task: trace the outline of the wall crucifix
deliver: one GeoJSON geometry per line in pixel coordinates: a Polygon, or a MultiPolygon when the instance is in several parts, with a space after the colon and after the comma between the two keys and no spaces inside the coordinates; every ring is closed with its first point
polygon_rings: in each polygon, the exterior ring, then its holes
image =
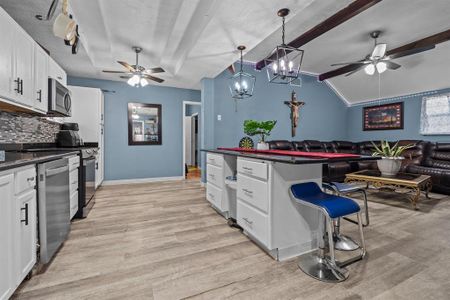
{"type": "Polygon", "coordinates": [[[284,104],[285,104],[290,108],[290,112],[291,126],[292,137],[295,137],[296,133],[296,129],[298,125],[299,115],[299,108],[306,104],[305,103],[297,100],[297,96],[294,90],[293,90],[291,94],[291,100],[289,101],[285,101],[284,104]]]}

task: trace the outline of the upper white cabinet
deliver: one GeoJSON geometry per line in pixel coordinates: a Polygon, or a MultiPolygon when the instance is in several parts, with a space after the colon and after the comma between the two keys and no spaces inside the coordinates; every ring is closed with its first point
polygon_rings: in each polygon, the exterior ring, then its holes
{"type": "Polygon", "coordinates": [[[34,52],[34,46],[35,42],[20,28],[16,28],[13,40],[13,64],[14,62],[13,73],[12,88],[14,92],[15,100],[24,105],[32,107],[34,104],[34,76],[33,72],[34,52]]]}
{"type": "Polygon", "coordinates": [[[57,80],[65,86],[67,85],[67,75],[65,71],[64,71],[50,56],[48,60],[49,62],[49,77],[53,78],[57,80]]]}
{"type": "Polygon", "coordinates": [[[67,82],[67,76],[65,71],[52,59],[48,55],[0,6],[0,35],[2,38],[2,44],[0,48],[0,101],[10,105],[45,114],[47,113],[48,105],[48,77],[50,76],[58,80],[65,86],[67,82]]]}
{"type": "Polygon", "coordinates": [[[35,46],[34,57],[35,61],[34,66],[34,90],[35,94],[34,103],[34,108],[47,114],[48,108],[48,64],[49,58],[45,51],[38,45],[35,46]]]}
{"type": "Polygon", "coordinates": [[[8,16],[4,10],[0,8],[0,35],[3,41],[0,50],[0,98],[6,98],[8,99],[12,97],[11,81],[13,73],[12,64],[13,57],[12,56],[13,34],[12,29],[14,28],[9,16],[8,16]]]}

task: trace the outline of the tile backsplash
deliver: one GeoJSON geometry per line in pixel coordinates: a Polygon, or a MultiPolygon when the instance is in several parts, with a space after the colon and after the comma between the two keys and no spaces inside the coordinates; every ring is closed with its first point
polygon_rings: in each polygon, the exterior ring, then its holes
{"type": "Polygon", "coordinates": [[[45,118],[24,113],[13,113],[0,111],[0,143],[54,143],[56,140],[56,136],[60,129],[61,125],[47,120],[45,118]]]}

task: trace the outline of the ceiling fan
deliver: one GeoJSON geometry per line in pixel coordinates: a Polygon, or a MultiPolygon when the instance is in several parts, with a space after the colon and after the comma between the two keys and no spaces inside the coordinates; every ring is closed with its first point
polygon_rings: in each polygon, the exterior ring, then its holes
{"type": "Polygon", "coordinates": [[[364,59],[357,61],[353,62],[341,63],[332,64],[331,66],[345,66],[348,70],[345,76],[349,76],[363,69],[367,75],[373,75],[376,71],[380,74],[384,72],[389,69],[391,70],[395,70],[401,67],[401,65],[392,61],[394,59],[411,55],[434,49],[436,45],[429,45],[424,47],[406,50],[405,51],[394,53],[396,54],[387,55],[387,44],[383,43],[378,43],[377,40],[381,33],[381,31],[374,31],[370,33],[370,37],[374,39],[374,48],[371,54],[367,55],[364,59]]]}
{"type": "Polygon", "coordinates": [[[102,70],[106,73],[126,74],[119,77],[127,80],[128,79],[127,83],[132,86],[139,87],[139,86],[143,87],[148,85],[148,79],[160,83],[162,83],[164,80],[160,78],[150,75],[156,73],[162,73],[166,71],[161,67],[149,68],[148,69],[140,65],[138,59],[139,55],[142,51],[142,47],[133,46],[132,48],[136,54],[136,62],[133,66],[128,63],[123,61],[116,61],[120,64],[125,67],[128,71],[120,71],[102,70]]]}

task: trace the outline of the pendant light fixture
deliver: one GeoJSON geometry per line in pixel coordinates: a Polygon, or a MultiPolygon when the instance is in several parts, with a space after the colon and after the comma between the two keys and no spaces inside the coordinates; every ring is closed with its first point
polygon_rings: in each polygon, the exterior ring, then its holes
{"type": "Polygon", "coordinates": [[[228,83],[232,98],[237,99],[242,99],[251,97],[253,95],[253,91],[256,79],[256,77],[250,74],[243,71],[243,51],[247,48],[241,45],[236,49],[240,51],[240,67],[239,71],[235,73],[232,77],[229,78],[229,83],[228,83]]]}
{"type": "Polygon", "coordinates": [[[301,86],[300,69],[304,52],[303,50],[286,45],[285,40],[285,19],[290,11],[288,8],[283,8],[278,11],[277,15],[282,18],[282,43],[275,48],[265,59],[265,63],[269,82],[279,84],[288,84],[296,86],[301,86]]]}

